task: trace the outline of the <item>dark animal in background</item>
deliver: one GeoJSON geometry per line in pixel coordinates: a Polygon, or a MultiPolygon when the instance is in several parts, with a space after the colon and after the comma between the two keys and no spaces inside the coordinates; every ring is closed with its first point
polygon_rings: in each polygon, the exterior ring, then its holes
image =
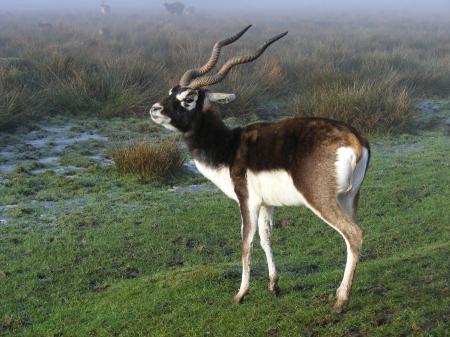
{"type": "Polygon", "coordinates": [[[185,5],[181,2],[169,2],[165,1],[164,4],[165,9],[171,14],[178,15],[182,15],[184,11],[185,7],[185,5]]]}
{"type": "Polygon", "coordinates": [[[360,188],[368,166],[370,151],[368,141],[353,128],[341,122],[322,118],[293,118],[271,123],[258,123],[233,129],[226,126],[213,103],[227,104],[236,98],[234,94],[215,93],[205,88],[223,80],[232,67],[255,60],[273,43],[287,34],[283,33],[269,40],[253,53],[232,58],[225,63],[215,75],[205,75],[216,65],[222,47],[231,44],[242,36],[250,27],[250,25],[236,35],[216,43],[208,62],[200,68],[188,70],[181,78],[179,84],[171,89],[168,96],[152,106],[150,113],[153,121],[169,129],[181,132],[199,171],[214,183],[229,197],[239,204],[242,221],[241,229],[242,245],[242,280],[234,302],[240,303],[249,290],[251,248],[254,235],[258,228],[262,247],[267,258],[269,274],[269,291],[278,293],[278,275],[272,254],[271,241],[273,208],[279,206],[305,206],[338,232],[344,238],[347,248],[347,259],[343,279],[336,293],[337,299],[334,308],[339,313],[348,301],[355,269],[359,259],[363,233],[356,221],[356,211],[360,188]]]}

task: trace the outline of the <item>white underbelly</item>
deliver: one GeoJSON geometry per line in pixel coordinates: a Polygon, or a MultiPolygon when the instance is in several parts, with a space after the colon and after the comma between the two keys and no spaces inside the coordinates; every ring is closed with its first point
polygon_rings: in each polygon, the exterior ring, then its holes
{"type": "MultiPolygon", "coordinates": [[[[276,170],[257,172],[256,173],[249,170],[247,172],[247,186],[249,194],[253,200],[268,206],[292,206],[305,205],[305,200],[302,194],[295,187],[291,176],[285,170],[276,170]]],[[[238,201],[235,191],[235,187],[230,175],[230,171],[228,167],[224,166],[217,168],[212,167],[195,160],[196,167],[204,176],[212,182],[230,198],[236,201],[238,201]]]]}
{"type": "Polygon", "coordinates": [[[294,184],[291,176],[284,170],[273,170],[258,172],[247,171],[248,187],[250,194],[260,199],[261,203],[268,206],[297,206],[306,204],[303,196],[297,189],[294,184]]]}

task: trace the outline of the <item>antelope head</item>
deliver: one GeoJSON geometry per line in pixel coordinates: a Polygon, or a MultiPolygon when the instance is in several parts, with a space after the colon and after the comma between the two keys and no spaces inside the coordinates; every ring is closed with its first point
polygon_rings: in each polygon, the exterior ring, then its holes
{"type": "Polygon", "coordinates": [[[210,111],[211,103],[225,104],[231,102],[236,98],[235,94],[220,93],[212,92],[206,88],[222,81],[233,67],[237,65],[251,62],[257,59],[271,44],[285,36],[287,32],[278,35],[265,42],[255,52],[228,59],[216,74],[210,75],[205,75],[216,66],[221,52],[221,48],[234,42],[240,38],[251,26],[250,25],[235,35],[215,43],[210,57],[207,63],[198,68],[191,69],[185,72],[180,79],[179,84],[170,89],[169,95],[153,105],[150,110],[150,114],[153,121],[171,130],[175,130],[185,132],[189,131],[202,114],[210,111]]]}

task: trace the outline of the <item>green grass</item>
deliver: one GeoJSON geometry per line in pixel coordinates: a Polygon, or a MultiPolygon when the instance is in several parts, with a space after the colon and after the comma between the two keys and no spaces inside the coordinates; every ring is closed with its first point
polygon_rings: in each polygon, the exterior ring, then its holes
{"type": "Polygon", "coordinates": [[[373,135],[398,135],[372,139],[372,159],[361,197],[359,219],[365,234],[361,260],[348,309],[343,315],[331,314],[335,291],[341,279],[346,259],[343,238],[304,208],[283,208],[276,211],[273,249],[281,277],[282,294],[276,298],[267,292],[267,267],[262,250],[255,243],[251,292],[242,305],[233,305],[232,298],[240,285],[240,218],[237,206],[200,177],[186,171],[161,182],[147,182],[132,176],[122,176],[113,165],[97,162],[116,144],[144,140],[152,144],[172,137],[147,119],[135,118],[147,112],[150,105],[176,83],[180,75],[208,55],[213,41],[243,25],[223,18],[188,19],[176,25],[155,16],[115,16],[111,24],[112,37],[96,36],[98,19],[88,15],[0,15],[0,130],[16,129],[15,133],[0,133],[0,166],[11,163],[6,154],[12,149],[18,154],[16,167],[12,173],[0,173],[0,336],[233,336],[450,336],[448,319],[450,315],[448,203],[450,199],[448,101],[450,82],[448,22],[428,18],[356,18],[348,19],[307,17],[294,21],[277,18],[253,20],[256,28],[242,41],[224,51],[224,58],[254,47],[270,35],[289,29],[288,37],[256,63],[232,71],[226,81],[215,88],[219,91],[236,93],[239,99],[223,112],[229,124],[240,125],[243,120],[271,119],[292,114],[319,115],[342,119],[373,135]],[[58,138],[38,149],[24,142],[32,135],[36,140],[53,135],[41,125],[70,125],[65,135],[75,138],[87,130],[109,137],[108,141],[91,139],[71,144],[58,156],[58,164],[38,161],[55,155],[58,138]],[[41,21],[64,21],[53,30],[37,31],[37,23],[41,21]],[[415,100],[424,97],[444,97],[427,102],[428,106],[415,111],[415,100]],[[195,194],[172,187],[189,187],[192,183],[201,186],[195,194]]]}
{"type": "MultiPolygon", "coordinates": [[[[372,140],[373,159],[363,188],[359,214],[360,223],[365,233],[361,260],[347,312],[341,315],[332,315],[333,296],[342,276],[345,260],[345,245],[339,235],[304,208],[280,208],[275,214],[274,249],[276,262],[281,274],[281,296],[275,297],[267,291],[267,271],[263,252],[255,240],[251,292],[242,305],[232,304],[232,298],[240,284],[239,214],[237,205],[218,191],[210,189],[194,193],[177,194],[170,191],[171,186],[207,183],[203,179],[184,174],[164,183],[144,183],[136,178],[119,175],[113,166],[94,164],[87,159],[99,145],[94,141],[71,145],[69,162],[84,169],[60,174],[52,171],[36,174],[24,170],[2,175],[0,183],[0,205],[17,204],[17,207],[1,211],[8,223],[0,225],[0,334],[7,336],[338,336],[443,336],[449,335],[449,264],[448,201],[450,197],[448,167],[449,138],[440,131],[421,131],[415,134],[372,140]]],[[[138,120],[120,121],[81,120],[73,125],[70,132],[76,132],[81,126],[95,128],[128,137],[148,132],[149,126],[138,120]]],[[[22,134],[10,134],[12,143],[22,134]]]]}

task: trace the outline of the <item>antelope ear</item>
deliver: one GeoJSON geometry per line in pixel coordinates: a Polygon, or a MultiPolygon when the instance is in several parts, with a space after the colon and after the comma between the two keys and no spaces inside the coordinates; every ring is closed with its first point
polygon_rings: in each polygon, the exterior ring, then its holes
{"type": "Polygon", "coordinates": [[[211,102],[213,102],[221,104],[226,104],[231,102],[235,100],[236,99],[236,95],[234,94],[218,93],[208,92],[207,95],[208,100],[211,102]]]}

